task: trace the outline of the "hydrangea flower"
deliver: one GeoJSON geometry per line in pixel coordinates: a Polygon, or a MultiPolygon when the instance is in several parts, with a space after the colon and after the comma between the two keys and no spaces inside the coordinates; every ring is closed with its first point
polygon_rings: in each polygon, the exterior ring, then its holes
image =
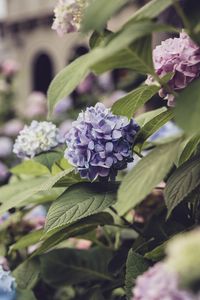
{"type": "Polygon", "coordinates": [[[77,121],[73,122],[71,130],[67,133],[66,138],[67,148],[65,152],[65,157],[70,163],[76,167],[82,178],[86,178],[92,181],[100,177],[106,177],[111,179],[115,178],[117,171],[126,168],[128,163],[133,161],[132,147],[133,147],[135,136],[139,128],[133,119],[129,120],[125,117],[115,115],[101,103],[97,103],[94,107],[87,108],[85,112],[81,112],[78,117],[77,121]]]}
{"type": "Polygon", "coordinates": [[[20,67],[20,66],[17,61],[11,59],[7,59],[1,63],[0,66],[0,70],[2,74],[6,77],[12,77],[19,71],[20,67]]]}
{"type": "Polygon", "coordinates": [[[191,231],[181,234],[177,235],[168,242],[166,251],[167,253],[167,260],[166,262],[171,271],[176,271],[181,279],[181,284],[187,287],[192,285],[197,282],[199,282],[200,276],[199,266],[200,264],[200,255],[199,257],[200,249],[200,227],[191,231]]]}
{"type": "Polygon", "coordinates": [[[86,6],[88,1],[86,0],[59,0],[58,4],[57,5],[54,10],[55,16],[54,21],[52,27],[52,29],[57,31],[58,35],[62,36],[67,33],[74,32],[78,31],[80,28],[80,24],[82,20],[83,12],[86,6]]]}
{"type": "Polygon", "coordinates": [[[9,219],[10,215],[10,213],[9,212],[5,212],[1,217],[0,215],[0,225],[1,225],[6,221],[9,219]]]}
{"type": "Polygon", "coordinates": [[[5,137],[0,137],[0,158],[4,158],[8,156],[12,153],[13,144],[12,140],[8,137],[7,137],[3,136],[5,137]]]}
{"type": "Polygon", "coordinates": [[[24,117],[29,119],[45,117],[46,116],[48,111],[46,95],[41,92],[37,91],[35,91],[31,93],[27,99],[26,105],[24,110],[23,113],[24,117]]]}
{"type": "Polygon", "coordinates": [[[4,270],[0,264],[0,292],[12,292],[14,290],[15,286],[15,280],[11,275],[10,271],[4,271],[4,270]]]}
{"type": "Polygon", "coordinates": [[[55,106],[54,112],[53,112],[55,116],[59,116],[61,114],[65,113],[72,108],[73,108],[73,99],[71,97],[67,97],[63,99],[55,106]]]}
{"type": "Polygon", "coordinates": [[[38,230],[44,227],[47,212],[44,206],[40,205],[34,208],[28,213],[24,216],[23,220],[29,224],[33,229],[38,230]]]}
{"type": "Polygon", "coordinates": [[[26,125],[23,130],[21,130],[16,140],[13,148],[13,152],[19,157],[22,158],[29,157],[33,158],[36,155],[43,152],[48,151],[53,148],[57,146],[60,142],[59,131],[55,125],[53,123],[44,121],[45,122],[32,121],[31,125],[29,126],[26,125]]]}
{"type": "MultiPolygon", "coordinates": [[[[171,38],[164,41],[158,46],[154,49],[153,54],[153,58],[155,70],[157,74],[160,78],[164,77],[166,74],[171,72],[175,74],[173,76],[169,83],[170,88],[174,91],[179,91],[183,89],[189,85],[192,81],[200,76],[200,47],[194,43],[186,33],[182,32],[179,38],[171,38]]],[[[167,99],[169,106],[174,106],[175,102],[174,100],[174,96],[162,88],[159,92],[160,97],[167,99]]],[[[153,80],[152,76],[148,76],[146,83],[148,84],[152,84],[153,80]]]]}
{"type": "Polygon", "coordinates": [[[199,300],[198,296],[196,296],[185,290],[179,289],[178,284],[179,284],[177,275],[174,273],[168,270],[164,263],[158,263],[136,279],[136,284],[133,290],[133,296],[132,300],[171,300],[199,300]]]}
{"type": "Polygon", "coordinates": [[[24,127],[24,123],[19,119],[12,119],[6,123],[5,124],[2,129],[2,133],[5,135],[9,136],[10,137],[16,137],[23,128],[24,127]]]}

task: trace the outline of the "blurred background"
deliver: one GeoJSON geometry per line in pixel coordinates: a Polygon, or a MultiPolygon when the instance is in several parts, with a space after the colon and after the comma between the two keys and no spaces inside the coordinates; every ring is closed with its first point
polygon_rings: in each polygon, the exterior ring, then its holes
{"type": "MultiPolygon", "coordinates": [[[[56,74],[77,57],[87,53],[88,51],[88,37],[84,36],[79,33],[68,34],[64,38],[59,37],[55,31],[51,29],[54,15],[53,11],[57,1],[55,0],[0,0],[0,184],[5,184],[9,178],[9,168],[18,163],[15,156],[12,155],[12,151],[13,143],[16,137],[25,124],[29,124],[33,119],[40,120],[45,120],[47,115],[47,100],[46,96],[49,84],[56,74]]],[[[88,105],[92,105],[101,100],[108,108],[117,100],[145,79],[129,70],[120,69],[109,72],[97,77],[91,74],[84,80],[70,96],[65,99],[61,99],[54,111],[53,120],[60,128],[63,137],[71,126],[72,121],[77,117],[78,113],[88,105]]],[[[125,7],[109,22],[108,29],[114,31],[119,28],[136,9],[141,2],[134,1],[125,7]]]]}

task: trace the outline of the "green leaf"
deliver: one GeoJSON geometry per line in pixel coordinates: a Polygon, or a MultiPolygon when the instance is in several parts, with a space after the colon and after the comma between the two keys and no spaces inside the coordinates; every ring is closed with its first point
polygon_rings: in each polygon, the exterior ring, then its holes
{"type": "Polygon", "coordinates": [[[0,214],[2,214],[8,210],[9,209],[20,206],[20,204],[24,202],[24,200],[25,200],[38,192],[38,187],[47,180],[48,177],[41,177],[39,178],[34,178],[18,182],[4,186],[0,188],[1,199],[0,214]]]}
{"type": "Polygon", "coordinates": [[[49,210],[46,221],[45,231],[48,232],[67,225],[78,220],[96,213],[103,211],[114,203],[116,199],[116,192],[118,185],[109,183],[109,185],[100,183],[79,183],[71,187],[58,198],[58,200],[53,203],[49,210]]]}
{"type": "Polygon", "coordinates": [[[149,265],[147,260],[142,256],[136,253],[131,249],[129,252],[126,264],[126,269],[125,286],[126,296],[128,300],[131,300],[133,296],[132,292],[134,281],[139,275],[143,273],[148,269],[149,265]]]}
{"type": "MultiPolygon", "coordinates": [[[[142,146],[145,141],[153,134],[158,130],[166,123],[173,118],[173,111],[169,109],[167,110],[166,108],[166,110],[157,115],[146,123],[141,129],[138,134],[136,139],[135,144],[139,144],[139,145],[140,150],[142,146]]],[[[138,145],[137,146],[138,148],[138,145]]]]}
{"type": "Polygon", "coordinates": [[[184,199],[200,185],[200,157],[196,156],[191,159],[180,166],[172,175],[167,182],[167,184],[164,192],[165,200],[166,205],[168,210],[168,217],[169,217],[171,213],[177,205],[181,203],[184,199]]]}
{"type": "Polygon", "coordinates": [[[25,289],[27,290],[31,290],[37,283],[39,279],[40,273],[40,264],[38,260],[39,259],[34,259],[30,260],[27,260],[25,261],[21,264],[14,270],[13,274],[16,280],[17,287],[23,290],[25,289]]]}
{"type": "Polygon", "coordinates": [[[48,91],[49,109],[49,113],[51,114],[55,105],[62,99],[71,93],[81,81],[85,78],[95,65],[107,59],[112,57],[123,49],[127,47],[137,40],[152,33],[154,31],[160,31],[165,30],[169,31],[174,30],[170,27],[165,25],[157,24],[147,20],[148,21],[138,22],[124,29],[116,34],[109,43],[109,44],[104,47],[98,47],[94,49],[89,53],[80,57],[73,62],[64,69],[55,77],[50,86],[48,91]]]}
{"type": "Polygon", "coordinates": [[[20,238],[15,244],[11,245],[10,250],[8,251],[19,250],[25,248],[26,248],[39,242],[42,236],[43,232],[42,228],[41,230],[34,231],[20,238]]]}
{"type": "Polygon", "coordinates": [[[69,183],[72,183],[73,185],[73,172],[74,168],[72,167],[70,168],[65,170],[56,174],[56,175],[51,177],[47,180],[45,182],[41,187],[41,188],[42,191],[46,191],[50,189],[55,186],[60,186],[59,183],[61,181],[65,179],[68,179],[69,183]],[[72,180],[71,182],[71,178],[72,176],[72,180]]]}
{"type": "Polygon", "coordinates": [[[106,24],[106,23],[110,18],[114,14],[123,6],[130,0],[112,0],[106,1],[108,0],[104,0],[98,1],[100,0],[94,0],[89,6],[86,10],[83,20],[82,25],[82,31],[87,32],[91,30],[99,30],[103,28],[106,24]]]}
{"type": "Polygon", "coordinates": [[[48,168],[47,168],[41,164],[33,160],[26,160],[11,169],[11,173],[18,175],[25,175],[40,176],[44,175],[49,174],[49,172],[48,168]]]}
{"type": "Polygon", "coordinates": [[[180,142],[180,138],[173,142],[156,147],[152,152],[138,162],[137,164],[124,178],[118,192],[118,200],[115,206],[119,213],[123,215],[127,212],[132,208],[139,204],[151,191],[156,185],[160,183],[171,168],[177,155],[178,149],[180,142]]]}
{"type": "Polygon", "coordinates": [[[2,199],[0,203],[0,214],[2,214],[8,210],[9,209],[15,207],[20,207],[20,206],[25,204],[26,199],[29,203],[29,199],[38,193],[48,191],[61,180],[62,180],[67,177],[68,179],[68,185],[65,184],[65,187],[69,186],[69,185],[74,183],[74,179],[70,180],[71,173],[73,169],[73,168],[66,170],[57,174],[57,175],[50,177],[43,177],[26,180],[17,182],[0,188],[0,192],[2,197],[2,199]]]}
{"type": "Polygon", "coordinates": [[[113,224],[113,220],[112,216],[108,213],[104,212],[105,213],[101,213],[90,216],[75,223],[63,228],[58,231],[54,233],[51,232],[50,235],[44,236],[45,240],[44,241],[40,247],[33,255],[33,256],[42,254],[43,253],[49,250],[58,245],[63,241],[71,237],[74,237],[82,235],[89,232],[93,230],[98,226],[109,225],[113,224]]]}
{"type": "Polygon", "coordinates": [[[184,146],[184,149],[183,149],[179,159],[179,165],[183,164],[185,162],[194,154],[197,149],[198,144],[199,146],[200,140],[200,135],[198,134],[199,135],[195,135],[190,138],[184,146]]]}
{"type": "Polygon", "coordinates": [[[112,252],[108,250],[96,248],[93,248],[87,251],[71,249],[60,249],[54,250],[48,253],[41,256],[41,262],[42,276],[45,281],[49,284],[55,286],[70,284],[78,284],[90,281],[90,282],[101,281],[112,281],[112,277],[107,270],[107,266],[112,254],[112,252]]]}
{"type": "Polygon", "coordinates": [[[156,86],[152,86],[142,85],[125,96],[116,102],[115,103],[112,107],[112,111],[114,114],[126,116],[130,119],[132,117],[139,107],[143,105],[157,93],[160,88],[161,87],[156,86]]]}
{"type": "Polygon", "coordinates": [[[146,124],[157,116],[166,111],[166,107],[164,107],[151,111],[149,111],[139,115],[136,118],[135,116],[135,121],[141,126],[139,127],[144,127],[145,125],[146,124]]]}
{"type": "Polygon", "coordinates": [[[40,204],[45,204],[53,201],[56,199],[65,191],[66,187],[64,188],[51,188],[50,190],[39,192],[37,192],[32,195],[24,200],[24,201],[17,204],[17,207],[20,207],[31,204],[39,205],[40,204]]]}
{"type": "Polygon", "coordinates": [[[161,12],[162,12],[166,9],[171,5],[173,4],[173,0],[153,0],[149,2],[135,13],[132,18],[128,21],[126,25],[133,22],[149,18],[149,19],[153,19],[158,16],[159,16],[161,12]]]}
{"type": "Polygon", "coordinates": [[[46,166],[51,172],[51,169],[54,163],[59,160],[63,157],[63,153],[60,151],[52,151],[50,152],[42,153],[39,155],[37,155],[34,159],[35,161],[41,163],[39,164],[46,166]]]}
{"type": "Polygon", "coordinates": [[[26,290],[21,290],[17,288],[17,294],[16,299],[19,300],[37,300],[34,295],[32,291],[26,290]]]}
{"type": "Polygon", "coordinates": [[[154,71],[152,59],[152,40],[150,35],[143,37],[132,44],[129,47],[125,48],[117,53],[111,57],[108,58],[93,66],[92,69],[95,73],[100,74],[113,69],[125,68],[134,70],[136,72],[143,74],[154,74],[154,71]]]}
{"type": "Polygon", "coordinates": [[[162,260],[165,256],[165,250],[167,243],[167,242],[164,243],[158,246],[151,251],[147,253],[146,253],[144,257],[147,259],[151,260],[155,262],[162,260]]]}
{"type": "Polygon", "coordinates": [[[106,46],[107,42],[108,42],[108,38],[112,35],[112,32],[106,29],[102,32],[100,32],[94,31],[91,36],[89,42],[90,48],[93,49],[93,48],[106,46]]]}
{"type": "Polygon", "coordinates": [[[190,85],[181,92],[177,98],[177,104],[175,110],[175,118],[178,125],[182,128],[183,128],[185,132],[192,133],[196,133],[200,132],[199,120],[200,110],[200,79],[193,81],[190,85]],[[187,120],[186,118],[187,115],[187,120]]]}

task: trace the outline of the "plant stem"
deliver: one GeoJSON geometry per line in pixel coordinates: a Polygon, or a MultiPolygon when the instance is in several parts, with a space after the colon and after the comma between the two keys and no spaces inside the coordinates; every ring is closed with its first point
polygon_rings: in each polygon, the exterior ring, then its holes
{"type": "Polygon", "coordinates": [[[113,211],[125,224],[126,225],[130,228],[134,229],[139,235],[142,235],[142,233],[140,229],[138,228],[133,224],[127,221],[125,217],[119,215],[117,211],[116,211],[114,207],[110,206],[111,211],[113,211]]]}
{"type": "Polygon", "coordinates": [[[65,169],[61,167],[58,163],[59,162],[55,162],[55,165],[61,169],[63,171],[65,171],[65,169]]]}
{"type": "Polygon", "coordinates": [[[108,243],[109,247],[109,248],[113,249],[114,248],[113,245],[112,241],[104,225],[103,229],[104,235],[108,243]]]}
{"type": "Polygon", "coordinates": [[[141,158],[145,157],[140,153],[134,150],[133,151],[134,153],[141,158]]]}

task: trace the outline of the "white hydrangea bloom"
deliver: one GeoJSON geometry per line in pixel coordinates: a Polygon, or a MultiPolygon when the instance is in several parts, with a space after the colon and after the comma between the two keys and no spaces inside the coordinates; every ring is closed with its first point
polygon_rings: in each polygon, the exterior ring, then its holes
{"type": "Polygon", "coordinates": [[[45,122],[32,121],[31,125],[29,126],[26,125],[23,130],[21,130],[16,140],[13,148],[13,152],[20,158],[31,157],[31,158],[38,154],[42,152],[48,151],[53,148],[57,146],[60,142],[59,131],[56,126],[53,123],[44,121],[45,122]]]}
{"type": "Polygon", "coordinates": [[[62,36],[67,33],[74,32],[78,31],[80,28],[80,24],[82,20],[83,13],[88,1],[86,0],[59,0],[58,4],[57,5],[54,10],[55,17],[53,22],[52,29],[56,30],[58,34],[58,35],[62,36]]]}
{"type": "Polygon", "coordinates": [[[1,265],[0,266],[0,290],[7,292],[12,292],[15,285],[15,279],[12,277],[10,272],[8,271],[4,271],[1,265]]]}

